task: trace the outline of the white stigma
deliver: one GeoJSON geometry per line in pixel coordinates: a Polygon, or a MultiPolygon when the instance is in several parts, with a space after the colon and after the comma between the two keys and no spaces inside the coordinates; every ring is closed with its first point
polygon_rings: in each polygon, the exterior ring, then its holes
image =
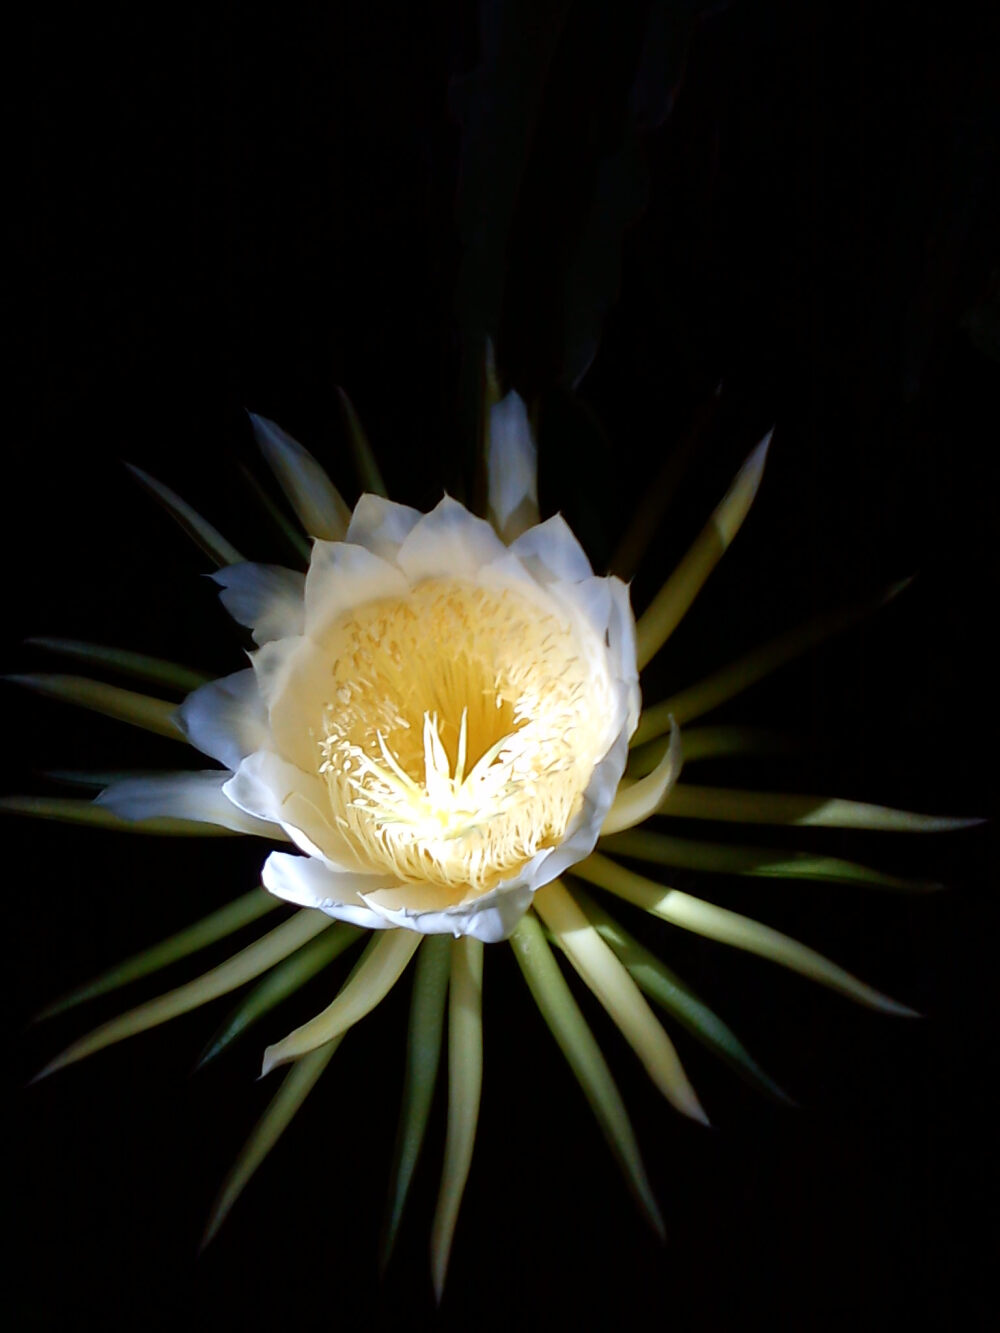
{"type": "Polygon", "coordinates": [[[580,807],[590,775],[610,744],[609,728],[614,712],[611,687],[599,640],[540,589],[528,596],[508,588],[490,588],[447,578],[417,584],[404,599],[380,601],[352,610],[337,623],[322,645],[330,661],[329,688],[318,733],[318,771],[326,779],[334,820],[362,862],[411,883],[424,882],[466,892],[483,891],[513,876],[535,854],[560,842],[580,807]]]}

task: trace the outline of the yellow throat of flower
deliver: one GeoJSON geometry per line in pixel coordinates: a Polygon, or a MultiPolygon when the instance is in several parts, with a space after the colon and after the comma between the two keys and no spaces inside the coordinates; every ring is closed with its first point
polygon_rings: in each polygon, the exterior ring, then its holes
{"type": "Polygon", "coordinates": [[[456,900],[513,877],[535,853],[559,843],[579,809],[592,771],[609,747],[609,727],[614,711],[611,683],[598,639],[543,593],[536,600],[511,589],[486,587],[455,579],[430,579],[415,586],[404,598],[380,600],[352,610],[336,623],[324,642],[331,678],[318,735],[318,770],[326,782],[335,823],[364,863],[411,883],[425,883],[456,890],[456,900]]]}

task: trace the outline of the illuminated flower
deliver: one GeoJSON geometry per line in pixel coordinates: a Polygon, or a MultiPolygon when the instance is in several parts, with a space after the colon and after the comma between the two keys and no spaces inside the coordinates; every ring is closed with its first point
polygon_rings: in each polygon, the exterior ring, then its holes
{"type": "MultiPolygon", "coordinates": [[[[683,928],[770,959],[887,1013],[912,1013],[812,950],[769,927],[638,874],[615,857],[678,867],[901,886],[889,875],[835,858],[682,840],[638,826],[655,814],[761,823],[934,830],[962,823],[840,800],[731,791],[677,783],[681,760],[680,729],[852,617],[843,612],[781,638],[640,715],[638,675],[675,629],[750,509],[763,471],[766,439],[751,455],[694,546],[635,625],[624,583],[598,576],[561,516],[538,522],[533,443],[523,402],[512,393],[491,408],[488,523],[447,497],[428,515],[385,499],[365,440],[354,430],[370,486],[351,512],[313,457],[271,422],[253,419],[258,441],[312,542],[306,573],[248,562],[175,494],[143,474],[137,475],[216,559],[223,605],[254,637],[252,667],[192,689],[181,706],[74,676],[21,676],[23,684],[187,741],[225,767],[206,771],[115,778],[93,802],[7,797],[8,810],[150,832],[200,834],[235,831],[294,844],[267,856],[259,889],[66,998],[49,1013],[106,991],[215,941],[285,901],[303,909],[205,975],[93,1030],[51,1062],[46,1073],[260,977],[208,1055],[371,931],[356,965],[327,1008],[265,1051],[264,1071],[290,1063],[283,1083],[223,1188],[207,1230],[212,1236],[255,1168],[311,1089],[345,1033],[377,1005],[416,956],[404,1108],[386,1241],[391,1247],[427,1121],[448,1003],[449,1116],[442,1185],[432,1235],[434,1281],[440,1294],[472,1151],[480,1097],[482,945],[509,940],[529,988],[581,1085],[643,1209],[655,1227],[662,1227],[624,1106],[605,1060],[558,966],[551,939],[610,1015],[667,1099],[694,1120],[706,1118],[651,999],[761,1087],[782,1096],[723,1021],[583,891],[586,882],[683,928]]],[[[192,674],[172,665],[85,644],[46,641],[52,649],[190,690],[192,674]]],[[[690,750],[701,757],[721,740],[707,729],[690,732],[690,750]]]]}
{"type": "MultiPolygon", "coordinates": [[[[286,900],[368,928],[405,927],[421,933],[448,932],[494,942],[509,936],[539,888],[591,852],[619,787],[638,714],[638,689],[628,592],[620,580],[594,578],[585,556],[561,518],[531,528],[507,548],[490,525],[447,497],[428,516],[367,494],[357,504],[343,542],[316,541],[305,580],[248,564],[222,571],[223,600],[255,633],[254,669],[201,688],[180,709],[180,723],[194,746],[236,769],[221,791],[241,812],[278,825],[307,856],[273,852],[264,868],[265,887],[286,900]]],[[[134,784],[105,792],[105,803],[128,818],[143,797],[134,784]]]]}

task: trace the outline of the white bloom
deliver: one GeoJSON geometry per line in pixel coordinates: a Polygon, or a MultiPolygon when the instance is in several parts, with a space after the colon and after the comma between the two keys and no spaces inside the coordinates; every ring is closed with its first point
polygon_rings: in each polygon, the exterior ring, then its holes
{"type": "MultiPolygon", "coordinates": [[[[428,515],[365,493],[351,515],[344,541],[315,540],[307,575],[246,562],[216,574],[227,609],[254,633],[253,668],[202,687],[183,704],[178,718],[191,743],[235,771],[222,787],[237,817],[270,822],[306,855],[272,852],[263,871],[264,884],[280,898],[368,928],[402,926],[425,934],[449,932],[491,942],[507,938],[530,904],[534,892],[592,852],[618,788],[639,713],[634,627],[626,586],[617,578],[596,578],[581,547],[561,517],[529,527],[506,546],[492,526],[447,497],[428,515]]],[[[508,459],[530,435],[525,420],[503,436],[508,459]]],[[[105,794],[120,813],[131,814],[120,788],[105,794]]],[[[500,496],[508,517],[518,501],[500,496]]],[[[509,488],[510,470],[492,469],[509,488]]]]}
{"type": "MultiPolygon", "coordinates": [[[[270,853],[262,877],[272,895],[306,908],[195,979],[102,1024],[67,1047],[41,1071],[46,1074],[267,974],[271,1000],[296,990],[307,976],[357,942],[350,923],[377,931],[327,1007],[265,1050],[264,1071],[289,1064],[289,1075],[223,1186],[206,1231],[213,1235],[256,1166],[312,1087],[343,1035],[377,1006],[417,955],[411,1028],[407,1075],[387,1246],[391,1247],[430,1105],[448,993],[448,1135],[432,1240],[434,1282],[440,1295],[473,1147],[481,1087],[483,943],[508,939],[542,1014],[569,1062],[652,1225],[663,1228],[621,1097],[547,942],[546,932],[616,1024],[670,1104],[698,1122],[707,1119],[671,1041],[642,991],[774,1096],[783,1096],[726,1025],[580,888],[581,881],[679,927],[774,961],[885,1013],[913,1013],[816,952],[771,927],[638,874],[615,855],[666,866],[908,887],[894,876],[839,859],[686,841],[652,830],[627,833],[651,816],[931,831],[965,823],[836,799],[675,784],[681,764],[679,727],[712,710],[844,620],[830,617],[766,645],[639,715],[638,665],[648,663],[670,637],[748,513],[763,469],[767,438],[755,449],[690,549],[635,626],[624,583],[597,576],[561,517],[538,523],[535,449],[524,404],[513,394],[492,406],[487,523],[447,497],[428,515],[366,493],[351,512],[315,459],[273,423],[254,419],[259,443],[313,544],[306,574],[245,562],[216,530],[162,484],[136,474],[216,559],[224,606],[253,633],[252,667],[195,689],[180,706],[77,676],[24,675],[19,683],[176,738],[178,729],[223,769],[117,777],[91,802],[33,797],[2,798],[0,810],[163,834],[226,830],[291,842],[299,851],[270,853]]],[[[185,955],[257,919],[274,903],[257,890],[68,996],[52,1013],[185,955]]],[[[74,641],[46,640],[48,647],[189,690],[192,673],[173,664],[74,641]]],[[[701,729],[700,756],[712,755],[712,728],[701,729]]],[[[237,1013],[245,1020],[261,1003],[255,990],[237,1013]]]]}

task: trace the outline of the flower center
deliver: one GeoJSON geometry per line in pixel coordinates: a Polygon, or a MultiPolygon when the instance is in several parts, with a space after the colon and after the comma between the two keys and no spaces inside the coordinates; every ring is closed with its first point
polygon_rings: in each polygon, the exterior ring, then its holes
{"type": "Polygon", "coordinates": [[[324,646],[331,659],[332,691],[322,710],[318,770],[327,783],[334,820],[362,860],[407,882],[428,882],[467,891],[483,891],[516,874],[534,854],[561,841],[578,810],[593,768],[607,750],[612,691],[600,652],[587,651],[586,631],[539,589],[538,601],[508,588],[490,588],[450,579],[431,579],[417,585],[402,600],[382,600],[354,609],[337,622],[324,646]]]}

